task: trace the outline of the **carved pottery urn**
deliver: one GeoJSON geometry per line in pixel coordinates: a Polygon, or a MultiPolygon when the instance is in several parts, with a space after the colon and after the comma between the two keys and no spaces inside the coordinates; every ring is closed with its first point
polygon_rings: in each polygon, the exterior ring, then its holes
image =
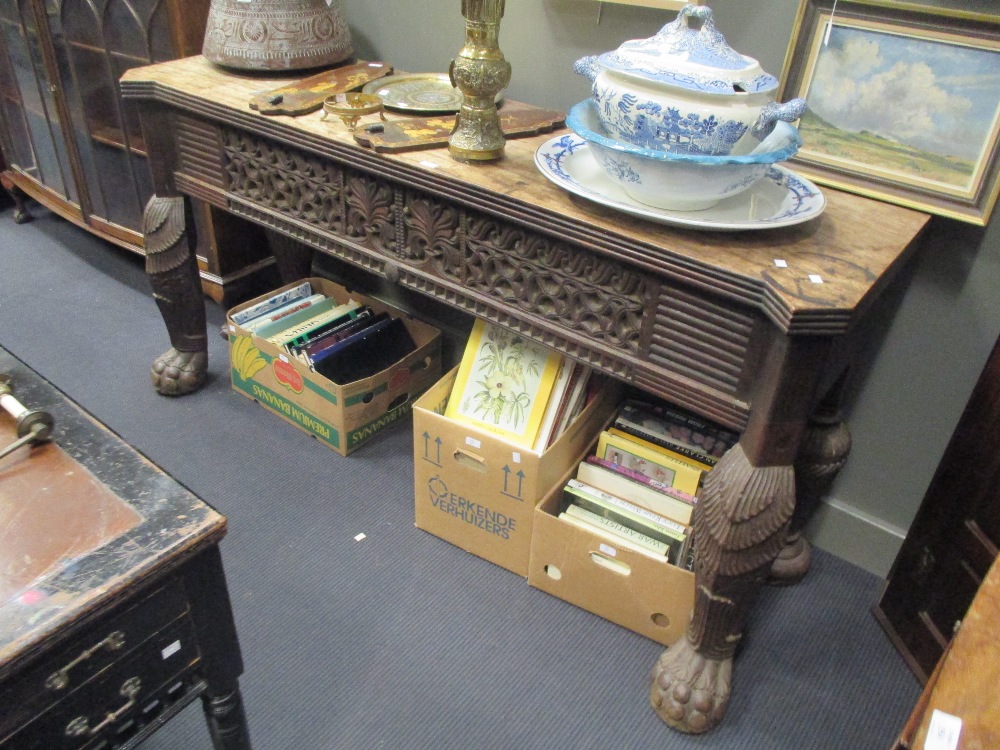
{"type": "Polygon", "coordinates": [[[203,55],[212,62],[225,67],[244,70],[276,71],[330,66],[343,61],[354,53],[349,27],[341,11],[339,0],[333,0],[328,4],[326,0],[211,0],[203,46],[203,55]]]}

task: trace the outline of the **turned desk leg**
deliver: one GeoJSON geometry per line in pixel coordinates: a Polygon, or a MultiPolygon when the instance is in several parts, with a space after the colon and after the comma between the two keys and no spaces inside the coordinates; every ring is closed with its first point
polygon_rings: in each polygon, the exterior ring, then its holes
{"type": "Polygon", "coordinates": [[[146,268],[154,296],[168,331],[172,347],[154,361],[151,371],[152,384],[160,394],[173,396],[182,395],[195,391],[203,384],[207,368],[207,343],[205,311],[195,253],[187,228],[193,224],[184,198],[152,196],[145,209],[143,227],[146,268]]]}
{"type": "Polygon", "coordinates": [[[238,684],[234,683],[223,688],[210,685],[202,697],[204,711],[214,749],[219,750],[251,750],[251,743],[241,695],[238,684]]]}

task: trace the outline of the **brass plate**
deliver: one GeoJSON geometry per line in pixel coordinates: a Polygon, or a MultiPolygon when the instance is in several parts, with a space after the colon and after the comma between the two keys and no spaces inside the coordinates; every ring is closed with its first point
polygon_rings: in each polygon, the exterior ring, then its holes
{"type": "MultiPolygon", "coordinates": [[[[425,73],[392,75],[367,83],[361,90],[366,94],[374,94],[382,98],[385,108],[394,111],[415,114],[448,114],[458,112],[462,104],[463,96],[460,90],[452,86],[448,74],[425,73]]],[[[501,101],[501,96],[497,94],[497,102],[501,101]]]]}

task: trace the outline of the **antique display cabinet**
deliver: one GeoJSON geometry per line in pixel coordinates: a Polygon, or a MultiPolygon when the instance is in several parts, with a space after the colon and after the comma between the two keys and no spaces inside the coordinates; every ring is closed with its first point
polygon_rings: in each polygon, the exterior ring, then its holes
{"type": "MultiPolygon", "coordinates": [[[[0,180],[16,201],[15,220],[30,219],[24,200],[28,195],[61,216],[124,248],[143,254],[142,211],[153,190],[136,105],[120,99],[118,80],[127,69],[200,53],[209,0],[0,0],[0,141],[5,167],[0,180]]],[[[199,232],[199,262],[204,290],[218,300],[271,262],[264,242],[240,242],[245,248],[219,259],[218,244],[230,241],[242,228],[199,203],[193,207],[199,232]]]]}

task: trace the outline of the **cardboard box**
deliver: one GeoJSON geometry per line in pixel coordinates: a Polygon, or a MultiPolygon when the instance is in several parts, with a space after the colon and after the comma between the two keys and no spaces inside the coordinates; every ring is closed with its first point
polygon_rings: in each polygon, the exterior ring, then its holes
{"type": "Polygon", "coordinates": [[[670,645],[685,633],[694,606],[695,574],[667,562],[665,558],[609,544],[604,538],[558,518],[562,502],[562,486],[576,474],[574,466],[536,507],[531,544],[528,584],[665,645],[670,645]]]}
{"type": "Polygon", "coordinates": [[[527,577],[535,504],[559,482],[569,467],[579,463],[613,413],[620,399],[620,386],[612,380],[552,445],[540,455],[481,429],[453,421],[443,416],[457,373],[457,366],[423,395],[414,405],[415,491],[415,514],[417,526],[479,556],[520,575],[527,577]]]}
{"type": "MultiPolygon", "coordinates": [[[[396,309],[322,278],[308,278],[232,308],[228,314],[231,374],[233,388],[289,422],[313,435],[341,455],[346,456],[386,427],[409,414],[415,399],[441,376],[441,335],[439,330],[396,309]],[[306,280],[311,283],[314,291],[336,299],[340,305],[351,299],[369,305],[376,313],[383,312],[401,318],[418,348],[394,365],[370,377],[349,384],[339,385],[310,370],[308,366],[278,347],[249,333],[232,320],[232,315],[277,293],[294,287],[306,280]],[[234,361],[233,353],[240,338],[247,337],[265,365],[247,378],[241,375],[240,363],[234,361]]],[[[245,342],[239,349],[245,355],[247,351],[245,342]]]]}

